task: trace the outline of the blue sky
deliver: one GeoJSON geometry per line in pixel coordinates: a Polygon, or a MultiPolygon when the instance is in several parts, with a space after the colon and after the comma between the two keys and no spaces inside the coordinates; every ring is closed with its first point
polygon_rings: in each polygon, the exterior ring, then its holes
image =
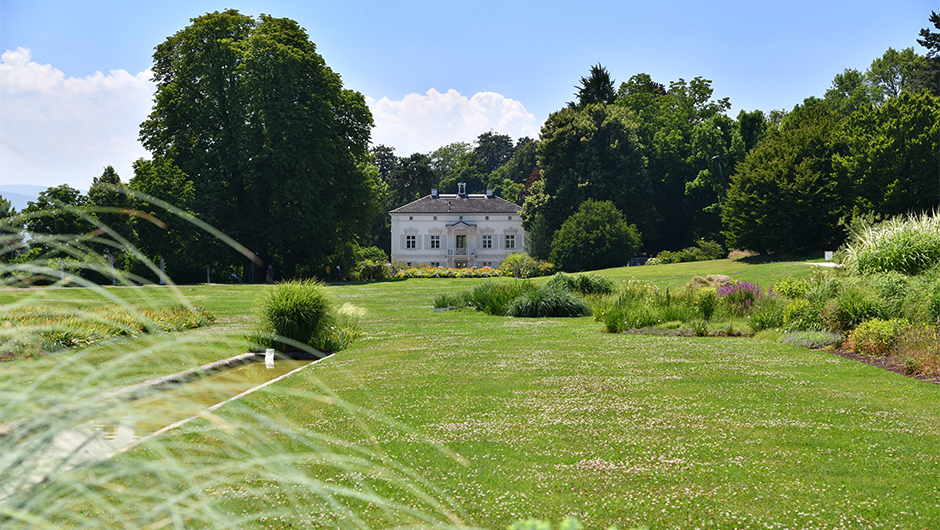
{"type": "Polygon", "coordinates": [[[789,109],[809,96],[822,96],[835,75],[847,68],[863,70],[889,47],[925,52],[916,42],[918,30],[928,26],[930,11],[940,9],[935,0],[854,1],[745,1],[709,2],[680,0],[599,2],[427,1],[385,2],[359,1],[98,1],[0,0],[0,184],[69,185],[84,189],[110,163],[126,182],[132,176],[130,162],[147,154],[137,142],[137,127],[149,112],[153,87],[148,76],[154,47],[203,13],[231,8],[253,16],[263,13],[295,19],[305,28],[329,66],[342,75],[346,87],[365,94],[376,118],[373,142],[393,146],[400,156],[429,151],[453,141],[472,142],[478,134],[490,130],[515,137],[536,136],[543,120],[573,98],[575,83],[597,62],[607,67],[618,84],[636,73],[647,73],[660,83],[700,76],[711,79],[716,97],[730,97],[733,117],[741,110],[789,109]]]}

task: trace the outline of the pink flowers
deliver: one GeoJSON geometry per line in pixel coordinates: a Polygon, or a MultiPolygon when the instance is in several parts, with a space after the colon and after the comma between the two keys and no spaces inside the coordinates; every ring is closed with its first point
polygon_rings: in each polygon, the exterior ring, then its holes
{"type": "Polygon", "coordinates": [[[744,281],[719,287],[717,294],[720,299],[729,306],[732,312],[738,315],[747,315],[753,310],[755,302],[763,297],[763,293],[759,285],[744,281]]]}

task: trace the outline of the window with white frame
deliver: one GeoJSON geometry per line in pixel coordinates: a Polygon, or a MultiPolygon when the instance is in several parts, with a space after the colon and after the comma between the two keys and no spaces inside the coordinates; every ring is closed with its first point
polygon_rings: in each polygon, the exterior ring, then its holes
{"type": "Polygon", "coordinates": [[[513,234],[508,234],[506,235],[505,236],[505,248],[508,249],[514,249],[516,248],[515,243],[515,235],[513,234]]]}
{"type": "Polygon", "coordinates": [[[441,266],[441,262],[431,262],[431,266],[434,267],[439,267],[441,266]]]}
{"type": "Polygon", "coordinates": [[[406,235],[406,249],[415,249],[416,247],[416,236],[414,235],[406,235]]]}
{"type": "Polygon", "coordinates": [[[440,247],[440,235],[431,235],[430,238],[430,248],[433,249],[439,249],[440,247]]]}
{"type": "Polygon", "coordinates": [[[492,235],[482,235],[482,248],[487,249],[489,249],[493,248],[492,243],[492,235]]]}

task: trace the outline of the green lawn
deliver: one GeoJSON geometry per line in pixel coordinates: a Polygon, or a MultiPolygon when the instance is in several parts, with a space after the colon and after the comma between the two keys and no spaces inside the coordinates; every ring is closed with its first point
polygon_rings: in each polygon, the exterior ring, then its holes
{"type": "MultiPolygon", "coordinates": [[[[94,468],[68,473],[72,486],[47,486],[26,503],[45,518],[72,526],[167,525],[257,527],[354,527],[457,521],[489,528],[505,528],[512,520],[532,516],[556,520],[574,514],[589,528],[641,525],[658,528],[930,528],[940,521],[940,388],[827,354],[751,339],[653,337],[605,334],[593,319],[508,319],[467,311],[431,312],[431,300],[443,291],[471,289],[479,280],[426,279],[330,287],[337,300],[364,308],[363,334],[353,346],[276,384],[145,443],[94,468]]],[[[243,352],[234,339],[247,328],[254,303],[263,286],[184,287],[186,296],[220,314],[220,325],[190,342],[210,344],[220,358],[243,352]]],[[[767,285],[786,275],[809,275],[809,266],[791,263],[752,265],[723,261],[603,271],[618,280],[633,274],[662,286],[681,286],[694,274],[721,273],[767,285]]],[[[15,374],[47,360],[2,366],[2,385],[8,389],[24,384],[15,374]]],[[[78,296],[70,289],[44,292],[49,298],[78,296]]],[[[160,360],[154,370],[177,371],[168,361],[160,360]]]]}

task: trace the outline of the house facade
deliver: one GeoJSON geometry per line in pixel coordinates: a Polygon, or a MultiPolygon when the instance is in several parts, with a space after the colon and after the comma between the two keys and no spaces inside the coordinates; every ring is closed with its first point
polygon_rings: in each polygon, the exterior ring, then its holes
{"type": "Polygon", "coordinates": [[[391,211],[391,259],[413,265],[441,266],[454,268],[479,267],[497,268],[502,260],[509,254],[524,251],[525,235],[519,214],[520,206],[494,195],[491,189],[485,194],[465,194],[465,184],[460,184],[457,194],[440,194],[434,188],[431,194],[391,211]]]}

